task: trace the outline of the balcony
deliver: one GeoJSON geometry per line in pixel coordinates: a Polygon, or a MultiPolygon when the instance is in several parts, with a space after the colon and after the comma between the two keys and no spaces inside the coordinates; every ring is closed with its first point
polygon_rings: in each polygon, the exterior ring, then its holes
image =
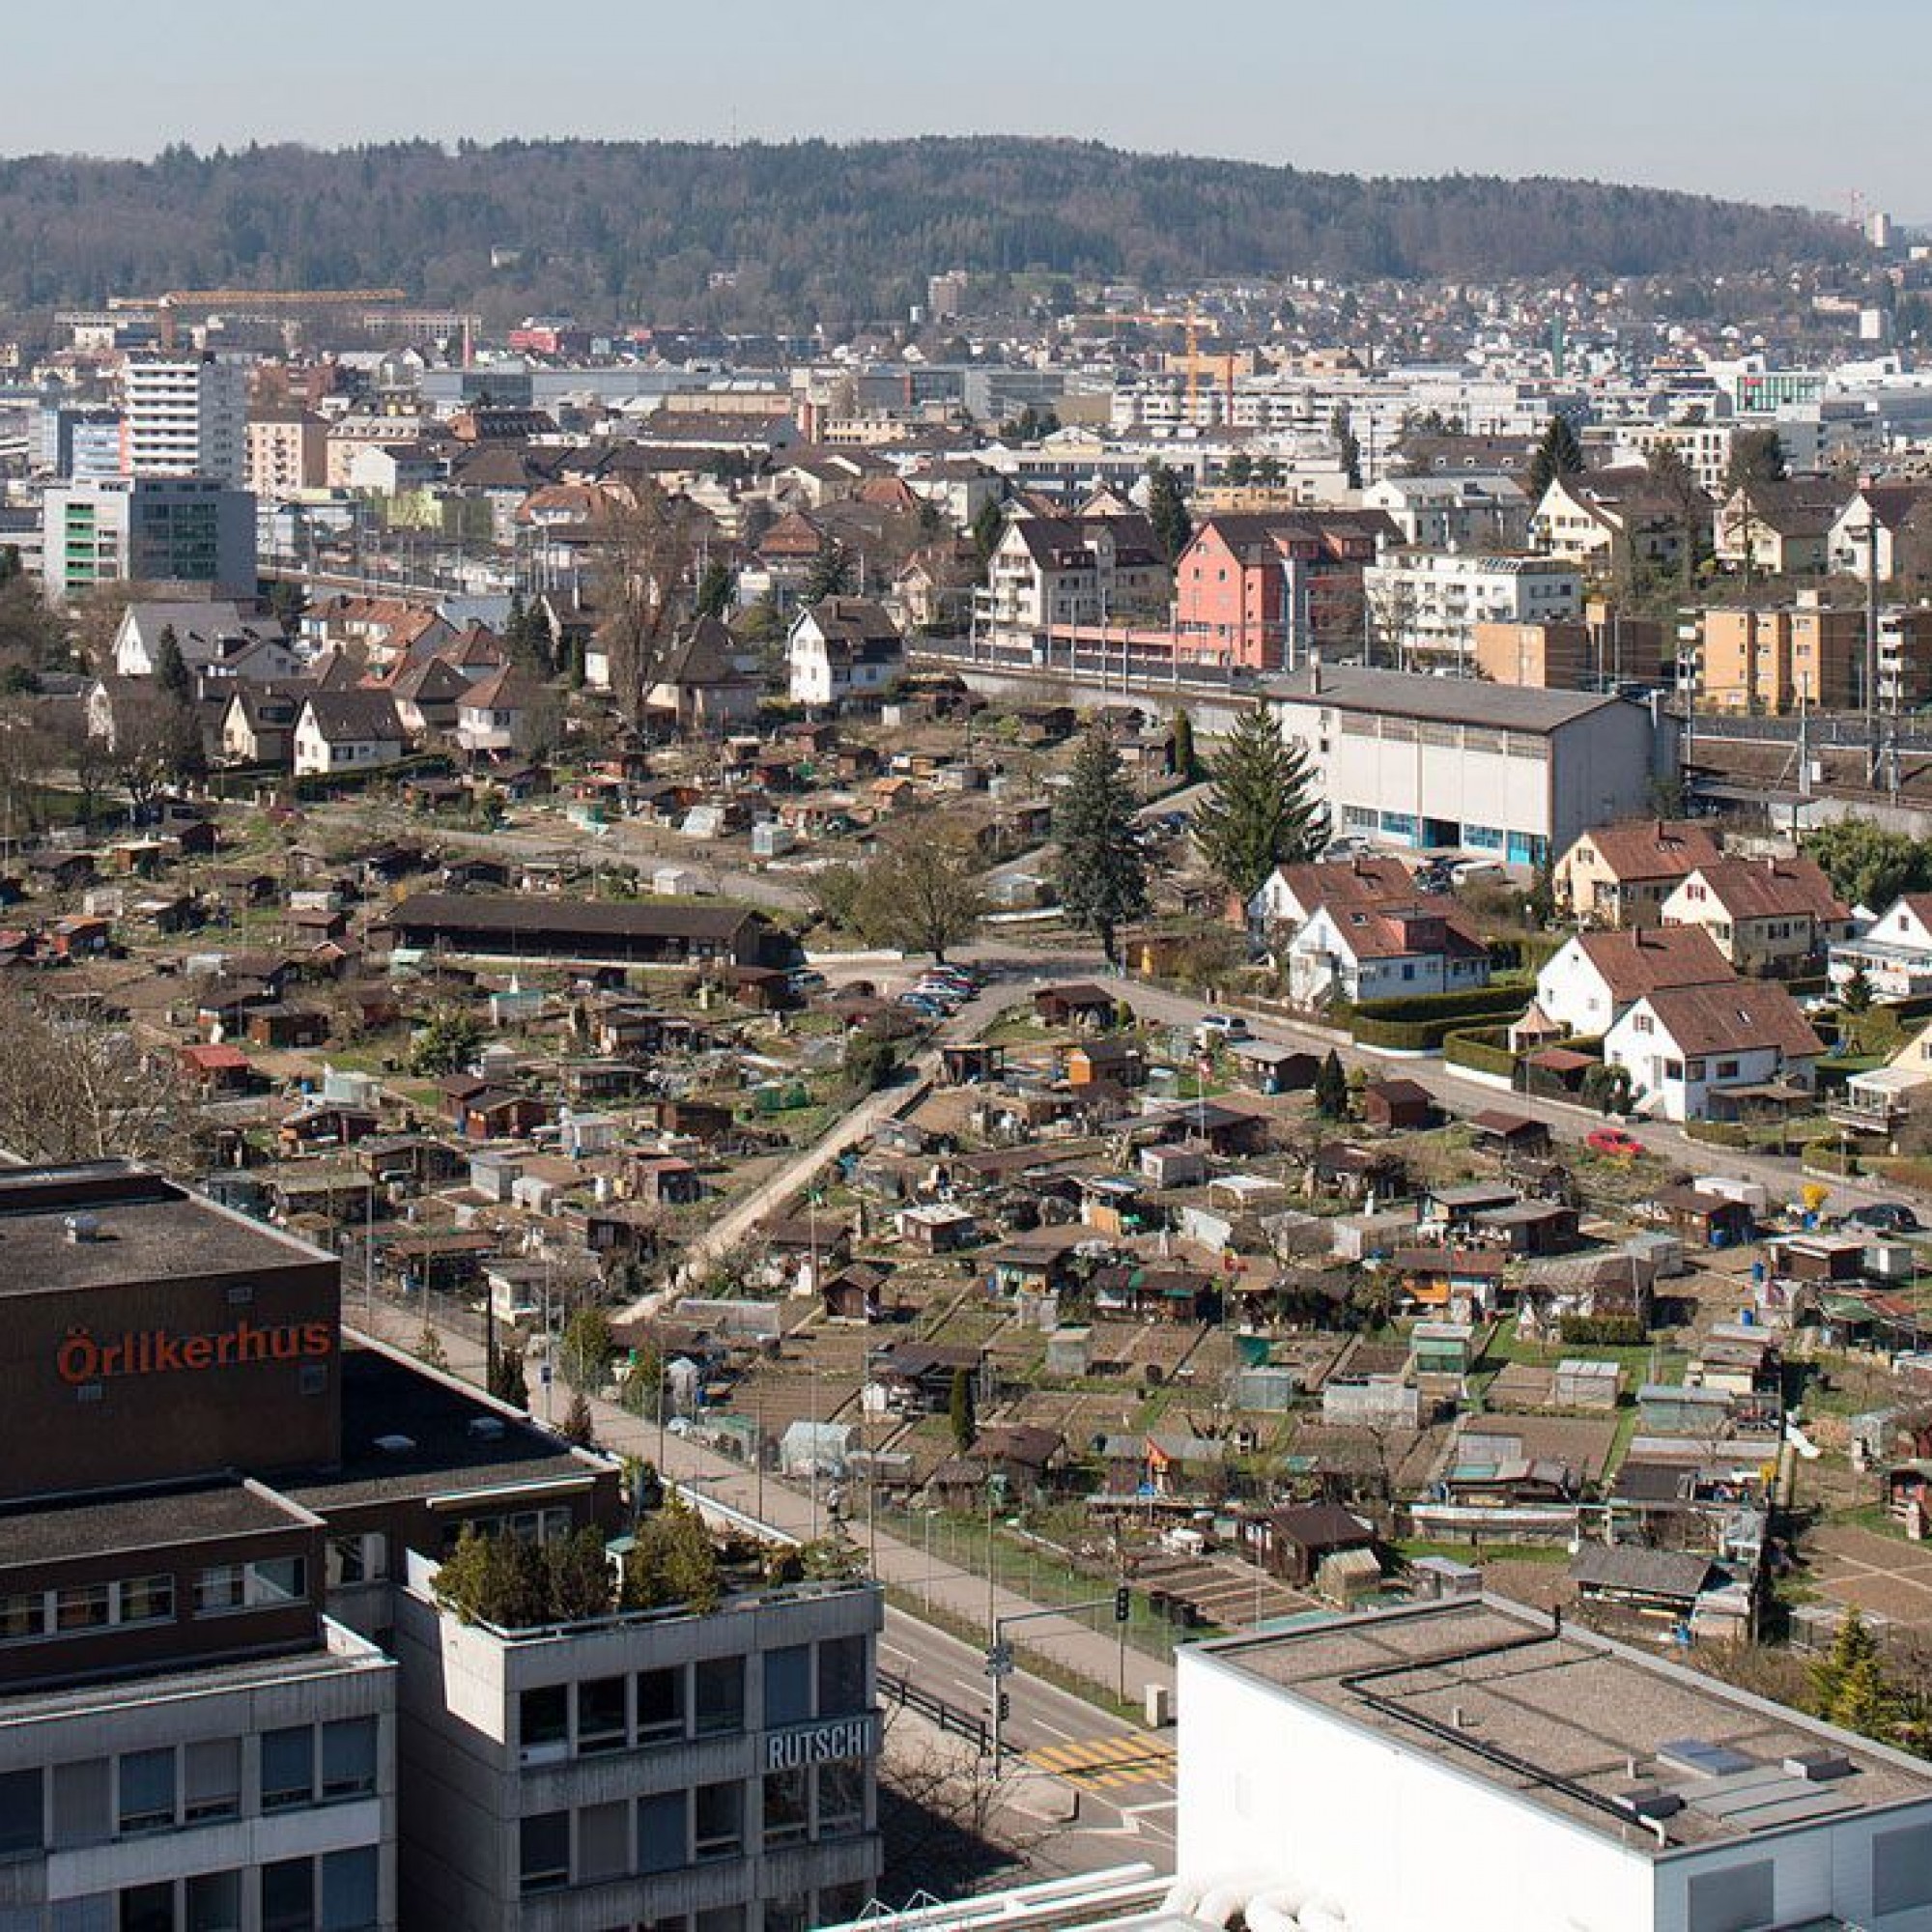
{"type": "Polygon", "coordinates": [[[1849,1131],[1890,1137],[1899,1131],[1921,1097],[1920,1091],[1932,1086],[1927,1076],[1905,1068],[1887,1066],[1857,1075],[1826,1106],[1827,1117],[1834,1125],[1849,1131]]]}

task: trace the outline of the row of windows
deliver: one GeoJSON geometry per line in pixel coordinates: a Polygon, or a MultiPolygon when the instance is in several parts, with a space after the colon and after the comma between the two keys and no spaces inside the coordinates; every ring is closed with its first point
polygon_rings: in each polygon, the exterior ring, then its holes
{"type": "MultiPolygon", "coordinates": [[[[243,1814],[243,1739],[228,1737],[58,1764],[49,1774],[39,1768],[0,1774],[0,1860],[25,1857],[236,1818],[243,1814]]],[[[379,1726],[373,1716],[268,1730],[256,1742],[258,1806],[265,1812],[344,1802],[373,1795],[378,1783],[379,1726]]]]}
{"type": "Polygon", "coordinates": [[[175,1614],[175,1578],[169,1572],[0,1597],[0,1644],[78,1634],[111,1627],[171,1622],[175,1614]]]}
{"type": "MultiPolygon", "coordinates": [[[[742,1731],[746,1714],[746,1657],[736,1656],[524,1690],[519,1699],[518,1747],[524,1764],[554,1762],[572,1755],[593,1755],[742,1731]]],[[[763,1724],[768,1729],[860,1714],[867,1708],[867,1653],[864,1637],[845,1636],[811,1644],[782,1647],[766,1652],[762,1659],[763,1724]]]]}
{"type": "Polygon", "coordinates": [[[654,1795],[530,1815],[520,1824],[520,1884],[526,1893],[681,1870],[690,1865],[744,1857],[750,1830],[759,1831],[765,1849],[855,1835],[865,1831],[867,1765],[855,1758],[766,1775],[759,1782],[761,1814],[755,1825],[748,1818],[747,1786],[733,1780],[654,1795]]]}
{"type": "Polygon", "coordinates": [[[364,1847],[268,1863],[254,1872],[228,1870],[136,1886],[119,1892],[62,1902],[52,1907],[48,1922],[55,1932],[242,1932],[244,1892],[254,1890],[262,1932],[374,1932],[380,1921],[380,1861],[376,1848],[364,1847]]]}

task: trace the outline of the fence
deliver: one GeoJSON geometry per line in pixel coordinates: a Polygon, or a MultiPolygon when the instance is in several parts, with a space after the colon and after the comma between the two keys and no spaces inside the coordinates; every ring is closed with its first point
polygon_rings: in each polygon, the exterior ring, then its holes
{"type": "Polygon", "coordinates": [[[973,1743],[979,1755],[990,1755],[991,1743],[988,1725],[984,1719],[975,1715],[959,1711],[935,1695],[923,1690],[910,1680],[880,1669],[877,1674],[878,1692],[885,1701],[909,1709],[936,1724],[943,1733],[960,1736],[973,1743]]]}

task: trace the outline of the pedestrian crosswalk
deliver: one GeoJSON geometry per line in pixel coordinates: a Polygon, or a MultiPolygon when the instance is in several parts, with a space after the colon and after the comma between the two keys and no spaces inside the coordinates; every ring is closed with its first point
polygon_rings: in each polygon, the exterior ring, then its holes
{"type": "Polygon", "coordinates": [[[1026,1763],[1090,1789],[1121,1789],[1140,1784],[1171,1781],[1176,1765],[1173,1739],[1145,1732],[1123,1732],[1062,1745],[1038,1747],[1023,1753],[1026,1763]]]}

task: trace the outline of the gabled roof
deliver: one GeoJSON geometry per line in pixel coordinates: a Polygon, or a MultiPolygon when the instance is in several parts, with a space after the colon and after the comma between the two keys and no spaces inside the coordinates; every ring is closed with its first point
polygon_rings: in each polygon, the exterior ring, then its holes
{"type": "Polygon", "coordinates": [[[1577,933],[1575,942],[1619,1004],[1630,1004],[1653,991],[1673,986],[1731,983],[1738,977],[1706,929],[1700,925],[1662,925],[1651,928],[1577,933]]]}
{"type": "Polygon", "coordinates": [[[1731,984],[1662,988],[1646,995],[1641,1003],[1655,1015],[1657,1026],[1686,1056],[1703,1056],[1761,1047],[1775,1048],[1788,1058],[1813,1058],[1824,1053],[1824,1044],[1785,987],[1771,982],[1738,980],[1731,984]]]}
{"type": "Polygon", "coordinates": [[[1323,905],[1395,903],[1411,898],[1414,888],[1407,868],[1392,854],[1360,855],[1347,861],[1315,862],[1278,867],[1274,876],[1297,903],[1309,909],[1323,905]]]}
{"type": "Polygon", "coordinates": [[[1326,908],[1334,927],[1356,959],[1420,956],[1486,957],[1489,947],[1462,908],[1437,900],[1396,905],[1350,901],[1326,908]]]}
{"type": "Polygon", "coordinates": [[[900,641],[900,634],[884,608],[874,600],[845,596],[828,597],[810,607],[807,612],[827,641],[857,644],[891,642],[895,647],[900,641]]]}
{"type": "Polygon", "coordinates": [[[539,697],[539,687],[520,666],[510,663],[469,687],[459,700],[459,708],[464,710],[526,709],[539,697]]]}
{"type": "Polygon", "coordinates": [[[1736,920],[1807,916],[1825,922],[1849,922],[1851,910],[1835,895],[1827,876],[1813,860],[1802,856],[1757,860],[1724,859],[1697,867],[1685,883],[1701,883],[1714,900],[1736,920]]]}
{"type": "Polygon", "coordinates": [[[1698,822],[1683,820],[1647,819],[1602,826],[1580,836],[1594,846],[1604,867],[1621,884],[1684,878],[1692,870],[1721,859],[1721,850],[1714,834],[1698,822]]]}
{"type": "Polygon", "coordinates": [[[308,696],[303,709],[327,742],[402,742],[407,735],[391,696],[387,692],[351,689],[315,691],[308,696]]]}

